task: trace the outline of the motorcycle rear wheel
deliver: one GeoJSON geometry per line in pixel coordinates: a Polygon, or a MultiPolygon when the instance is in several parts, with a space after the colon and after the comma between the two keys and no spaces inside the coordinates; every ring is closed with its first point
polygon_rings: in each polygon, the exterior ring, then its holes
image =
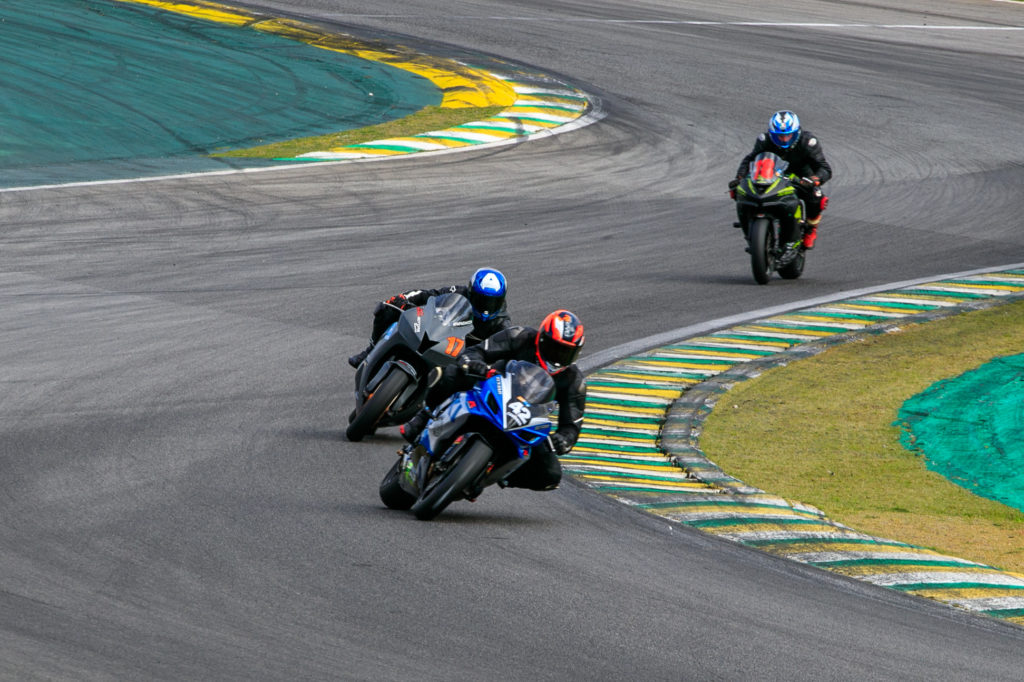
{"type": "Polygon", "coordinates": [[[416,497],[402,488],[399,482],[399,478],[402,474],[403,457],[399,457],[380,483],[379,492],[380,499],[388,508],[398,510],[409,510],[416,501],[416,497]]]}
{"type": "Polygon", "coordinates": [[[456,462],[446,471],[427,483],[420,497],[412,506],[412,511],[418,520],[431,520],[439,514],[480,476],[492,457],[491,447],[477,437],[467,447],[463,446],[463,452],[456,462]]]}
{"type": "Polygon", "coordinates": [[[801,250],[799,254],[788,264],[778,269],[779,276],[785,279],[796,279],[800,277],[803,271],[805,263],[806,255],[805,251],[801,250]]]}
{"type": "Polygon", "coordinates": [[[769,218],[757,218],[750,223],[749,238],[752,272],[756,282],[763,285],[768,283],[774,270],[774,262],[775,238],[769,218]]]}
{"type": "Polygon", "coordinates": [[[346,429],[346,437],[349,441],[357,442],[375,430],[376,425],[406,387],[411,378],[399,369],[392,369],[383,379],[372,394],[366,400],[361,407],[357,407],[355,415],[346,429]]]}

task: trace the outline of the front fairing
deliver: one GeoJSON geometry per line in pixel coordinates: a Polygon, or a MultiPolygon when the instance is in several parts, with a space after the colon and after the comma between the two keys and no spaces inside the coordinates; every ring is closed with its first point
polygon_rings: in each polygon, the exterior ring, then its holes
{"type": "Polygon", "coordinates": [[[771,152],[762,152],[750,163],[748,174],[736,188],[736,202],[742,209],[770,211],[780,209],[791,214],[799,204],[794,185],[787,173],[788,167],[787,162],[771,152]]]}
{"type": "Polygon", "coordinates": [[[417,349],[430,365],[449,365],[465,350],[465,337],[473,330],[473,309],[468,299],[456,292],[433,297],[423,305],[405,311],[401,321],[408,325],[419,340],[417,349]]]}
{"type": "Polygon", "coordinates": [[[527,456],[530,448],[546,440],[551,428],[551,414],[554,408],[554,382],[545,371],[530,363],[512,360],[504,372],[490,377],[480,382],[471,390],[453,395],[435,411],[435,415],[421,437],[421,443],[433,454],[460,431],[470,416],[483,418],[515,442],[522,458],[527,456]]]}

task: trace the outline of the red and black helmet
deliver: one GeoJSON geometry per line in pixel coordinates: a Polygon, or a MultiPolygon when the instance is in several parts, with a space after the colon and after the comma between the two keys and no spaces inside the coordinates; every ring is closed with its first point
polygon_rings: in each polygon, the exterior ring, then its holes
{"type": "Polygon", "coordinates": [[[551,313],[545,317],[540,326],[536,341],[536,352],[538,364],[550,374],[558,373],[573,364],[578,357],[585,341],[583,324],[575,314],[563,309],[551,313]]]}

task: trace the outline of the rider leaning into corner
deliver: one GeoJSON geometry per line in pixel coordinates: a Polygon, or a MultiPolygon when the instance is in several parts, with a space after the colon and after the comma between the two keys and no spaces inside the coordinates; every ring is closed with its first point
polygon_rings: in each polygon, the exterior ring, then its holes
{"type": "Polygon", "coordinates": [[[735,188],[747,176],[750,162],[761,152],[775,153],[789,164],[788,171],[800,177],[796,184],[797,194],[806,204],[808,231],[804,234],[804,249],[813,249],[822,212],[827,207],[828,197],[823,194],[821,186],[832,178],[832,170],[824,155],[820,141],[808,130],[802,129],[798,116],[791,111],[783,110],[772,114],[767,132],[759,135],[751,152],[744,157],[739,166],[736,179],[729,183],[730,192],[735,199],[735,188]]]}
{"type": "Polygon", "coordinates": [[[431,389],[426,401],[426,407],[402,427],[402,434],[411,444],[417,441],[433,410],[454,393],[467,390],[491,370],[502,371],[509,361],[520,360],[536,363],[552,377],[555,385],[555,397],[558,407],[558,427],[549,437],[550,445],[545,443],[533,448],[529,459],[505,481],[508,486],[540,491],[552,490],[558,487],[563,473],[557,456],[567,454],[576,443],[582,426],[586,397],[585,376],[575,363],[585,342],[583,324],[576,315],[566,310],[558,310],[546,316],[538,329],[516,326],[498,333],[463,353],[456,364],[448,368],[443,379],[431,389]]]}
{"type": "Polygon", "coordinates": [[[361,351],[348,359],[349,364],[354,368],[360,365],[389,326],[398,320],[402,311],[409,307],[423,305],[432,297],[448,293],[457,293],[467,297],[473,308],[473,329],[466,337],[467,346],[475,345],[492,335],[512,325],[506,308],[507,280],[499,270],[485,267],[477,270],[471,277],[468,285],[453,285],[444,288],[407,291],[378,303],[373,314],[373,323],[369,345],[361,351]]]}

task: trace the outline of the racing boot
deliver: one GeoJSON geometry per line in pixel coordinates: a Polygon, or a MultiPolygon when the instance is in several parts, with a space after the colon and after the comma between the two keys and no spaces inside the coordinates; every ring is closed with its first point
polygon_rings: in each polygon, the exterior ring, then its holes
{"type": "Polygon", "coordinates": [[[374,346],[375,345],[371,342],[368,346],[358,353],[348,358],[348,362],[352,368],[358,368],[370,353],[374,346]]]}
{"type": "Polygon", "coordinates": [[[814,248],[817,235],[818,226],[821,220],[820,214],[818,217],[812,219],[808,219],[807,224],[807,229],[804,234],[803,241],[803,245],[806,250],[810,250],[814,248]]]}
{"type": "Polygon", "coordinates": [[[428,408],[423,407],[407,422],[400,427],[400,432],[404,439],[411,444],[415,444],[418,440],[420,435],[430,419],[431,413],[428,408]]]}

